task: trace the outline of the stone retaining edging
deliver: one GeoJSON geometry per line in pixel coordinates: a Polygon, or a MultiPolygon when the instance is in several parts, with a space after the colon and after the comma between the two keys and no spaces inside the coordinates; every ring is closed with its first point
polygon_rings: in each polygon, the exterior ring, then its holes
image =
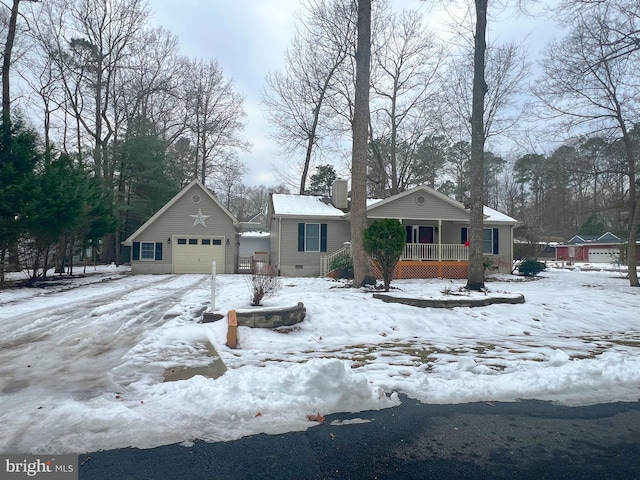
{"type": "Polygon", "coordinates": [[[491,297],[473,298],[437,299],[422,299],[401,297],[397,297],[390,295],[376,293],[372,296],[387,303],[398,303],[423,308],[443,308],[466,307],[475,307],[486,306],[494,304],[520,304],[525,303],[525,299],[523,295],[519,294],[511,297],[491,297]]]}
{"type": "Polygon", "coordinates": [[[284,326],[291,326],[303,321],[306,314],[306,309],[301,301],[297,305],[289,307],[272,307],[260,309],[250,309],[236,310],[237,322],[237,326],[245,326],[259,328],[276,328],[284,326]]]}

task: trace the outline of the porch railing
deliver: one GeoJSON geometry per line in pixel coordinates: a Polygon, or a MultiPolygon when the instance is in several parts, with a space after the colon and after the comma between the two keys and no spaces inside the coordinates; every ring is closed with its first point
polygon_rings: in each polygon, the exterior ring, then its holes
{"type": "Polygon", "coordinates": [[[351,256],[351,246],[350,242],[345,242],[344,247],[328,255],[320,257],[320,276],[324,277],[330,270],[330,266],[333,261],[337,258],[343,256],[351,256]]]}
{"type": "Polygon", "coordinates": [[[441,261],[468,261],[468,248],[463,244],[424,244],[406,244],[404,253],[401,257],[401,260],[418,260],[441,261]]]}
{"type": "MultiPolygon", "coordinates": [[[[404,253],[399,260],[433,261],[468,261],[468,248],[463,244],[406,244],[404,253]]],[[[338,257],[351,254],[350,244],[347,242],[343,248],[320,258],[320,275],[325,276],[330,270],[331,263],[338,257]]]]}

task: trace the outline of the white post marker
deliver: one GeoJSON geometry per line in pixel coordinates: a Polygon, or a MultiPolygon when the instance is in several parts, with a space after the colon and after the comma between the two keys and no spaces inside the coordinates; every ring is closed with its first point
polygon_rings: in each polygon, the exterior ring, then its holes
{"type": "Polygon", "coordinates": [[[213,261],[212,266],[211,288],[211,302],[210,311],[213,312],[215,311],[215,302],[216,272],[216,261],[213,261]]]}

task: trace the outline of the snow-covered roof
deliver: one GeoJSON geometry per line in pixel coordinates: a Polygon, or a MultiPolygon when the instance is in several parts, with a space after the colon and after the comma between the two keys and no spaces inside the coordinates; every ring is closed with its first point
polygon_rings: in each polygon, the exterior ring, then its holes
{"type": "Polygon", "coordinates": [[[321,196],[314,196],[290,194],[272,194],[274,213],[279,216],[308,216],[331,217],[343,217],[345,213],[341,210],[336,208],[330,203],[325,202],[321,196]]]}
{"type": "Polygon", "coordinates": [[[483,207],[483,213],[485,217],[484,221],[495,222],[517,223],[517,220],[507,215],[486,206],[483,207]]]}
{"type": "Polygon", "coordinates": [[[246,238],[262,238],[271,236],[269,231],[248,231],[240,234],[241,237],[246,238]]]}
{"type": "MultiPolygon", "coordinates": [[[[345,217],[345,212],[333,206],[326,197],[291,194],[272,194],[274,213],[276,216],[314,217],[345,217]]],[[[511,217],[488,207],[484,206],[485,221],[516,224],[518,221],[511,217]]],[[[391,202],[396,197],[390,197],[386,199],[367,199],[366,206],[369,208],[382,202],[391,202]]],[[[463,208],[461,204],[452,199],[449,199],[451,203],[458,204],[463,208]]]]}

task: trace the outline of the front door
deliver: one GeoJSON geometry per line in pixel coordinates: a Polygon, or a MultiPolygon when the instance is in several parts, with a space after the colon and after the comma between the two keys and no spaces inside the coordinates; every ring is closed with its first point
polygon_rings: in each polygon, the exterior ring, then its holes
{"type": "Polygon", "coordinates": [[[434,243],[434,227],[430,226],[406,226],[407,236],[407,243],[411,243],[430,244],[434,243]]]}

